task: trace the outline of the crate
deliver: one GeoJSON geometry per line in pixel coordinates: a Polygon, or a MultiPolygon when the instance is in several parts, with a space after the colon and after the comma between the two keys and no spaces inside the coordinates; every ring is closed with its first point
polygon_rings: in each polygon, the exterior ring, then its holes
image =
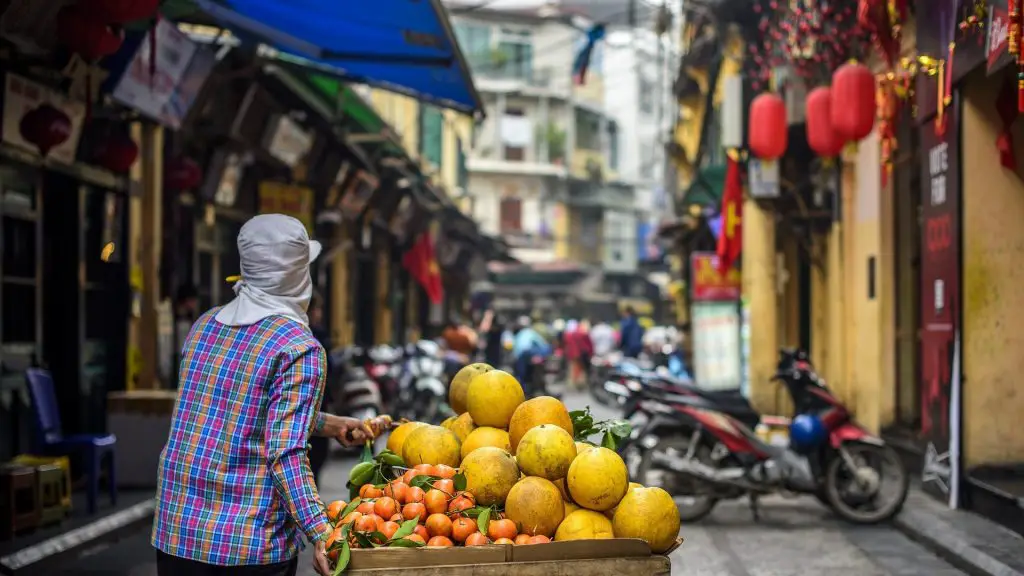
{"type": "Polygon", "coordinates": [[[34,468],[45,467],[55,467],[59,468],[62,478],[62,485],[60,491],[60,504],[64,508],[66,513],[70,514],[72,507],[72,503],[71,490],[72,486],[70,461],[67,456],[47,456],[19,455],[14,458],[13,462],[20,465],[34,468]]]}
{"type": "Polygon", "coordinates": [[[682,538],[663,555],[654,554],[643,540],[626,539],[564,541],[535,545],[493,545],[465,548],[382,548],[371,550],[353,550],[350,564],[344,574],[355,576],[402,576],[413,570],[420,576],[494,576],[512,574],[521,576],[670,576],[671,565],[668,555],[682,543],[682,538]]]}

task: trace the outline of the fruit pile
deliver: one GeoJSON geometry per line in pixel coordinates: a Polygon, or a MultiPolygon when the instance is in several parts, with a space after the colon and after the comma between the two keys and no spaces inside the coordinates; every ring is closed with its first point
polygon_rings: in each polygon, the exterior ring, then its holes
{"type": "Polygon", "coordinates": [[[681,522],[673,498],[661,488],[648,488],[629,482],[626,464],[614,450],[615,439],[629,434],[628,424],[622,422],[594,423],[588,411],[570,413],[560,401],[549,396],[526,400],[521,386],[511,375],[482,363],[465,366],[452,380],[448,399],[457,415],[438,426],[414,421],[403,424],[390,433],[386,450],[358,464],[350,473],[351,502],[337,501],[328,505],[327,514],[336,527],[327,545],[339,573],[349,563],[351,548],[480,546],[490,544],[542,544],[553,541],[618,538],[637,538],[646,541],[655,553],[665,552],[675,544],[681,522]],[[590,435],[605,432],[600,447],[589,442],[590,435]]]}

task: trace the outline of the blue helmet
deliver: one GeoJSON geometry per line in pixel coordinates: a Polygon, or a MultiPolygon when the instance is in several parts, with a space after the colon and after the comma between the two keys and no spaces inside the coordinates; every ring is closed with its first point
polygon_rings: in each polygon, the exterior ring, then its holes
{"type": "Polygon", "coordinates": [[[812,415],[804,414],[800,414],[793,419],[790,425],[790,444],[793,449],[798,452],[810,452],[817,448],[827,439],[828,433],[823,423],[819,417],[812,415]]]}

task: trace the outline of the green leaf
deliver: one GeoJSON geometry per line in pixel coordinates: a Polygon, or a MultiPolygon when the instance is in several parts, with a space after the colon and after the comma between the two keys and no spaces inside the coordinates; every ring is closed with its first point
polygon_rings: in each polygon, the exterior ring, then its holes
{"type": "Polygon", "coordinates": [[[605,432],[602,438],[601,446],[608,449],[615,450],[617,446],[617,442],[615,436],[610,432],[605,432]]]}
{"type": "Polygon", "coordinates": [[[377,531],[367,533],[373,547],[379,547],[386,543],[388,539],[384,533],[377,531]]]}
{"type": "Polygon", "coordinates": [[[345,517],[352,512],[358,507],[361,502],[360,498],[356,497],[348,504],[339,516],[339,520],[345,517]]]}
{"type": "Polygon", "coordinates": [[[490,507],[479,506],[475,506],[464,510],[461,513],[469,517],[474,519],[478,518],[480,514],[486,510],[490,510],[490,507]]]}
{"type": "Polygon", "coordinates": [[[414,487],[418,487],[426,491],[432,488],[433,483],[440,478],[435,476],[423,475],[417,475],[411,480],[410,486],[414,487]]]}
{"type": "Polygon", "coordinates": [[[490,520],[491,512],[491,508],[485,508],[479,515],[477,519],[478,530],[485,535],[487,534],[487,528],[490,520]]]}
{"type": "Polygon", "coordinates": [[[580,410],[569,412],[573,423],[574,433],[574,437],[579,440],[585,440],[592,432],[594,421],[588,405],[584,410],[580,410]]]}
{"type": "Polygon", "coordinates": [[[371,440],[367,440],[364,445],[364,446],[360,460],[360,462],[372,462],[374,459],[371,440]]]}
{"type": "Polygon", "coordinates": [[[425,546],[424,543],[413,540],[403,538],[396,540],[392,540],[386,545],[389,547],[402,547],[413,548],[425,546]]]}
{"type": "Polygon", "coordinates": [[[350,500],[357,499],[359,494],[360,486],[349,485],[349,496],[350,500]]]}
{"type": "Polygon", "coordinates": [[[407,520],[401,524],[398,530],[397,529],[389,541],[400,540],[413,533],[419,521],[414,517],[413,519],[407,520]]]}
{"type": "Polygon", "coordinates": [[[363,532],[355,532],[354,536],[356,540],[362,548],[370,548],[374,547],[371,539],[370,538],[369,533],[363,532]]]}
{"type": "Polygon", "coordinates": [[[466,476],[462,473],[458,473],[453,476],[453,480],[454,488],[456,492],[460,492],[465,490],[467,485],[467,480],[466,476]]]}
{"type": "Polygon", "coordinates": [[[627,420],[609,420],[607,430],[618,439],[624,439],[629,437],[632,432],[632,426],[627,420]]]}
{"type": "Polygon", "coordinates": [[[343,545],[339,553],[337,562],[332,576],[338,576],[344,572],[350,562],[351,556],[351,548],[346,537],[343,541],[343,545]]]}

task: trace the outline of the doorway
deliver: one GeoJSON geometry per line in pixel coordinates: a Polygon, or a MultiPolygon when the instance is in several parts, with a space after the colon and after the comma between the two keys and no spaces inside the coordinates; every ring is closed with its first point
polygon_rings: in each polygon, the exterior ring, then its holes
{"type": "Polygon", "coordinates": [[[897,152],[893,174],[894,222],[894,271],[896,293],[895,312],[895,356],[896,372],[894,429],[916,444],[921,423],[920,364],[920,324],[921,304],[920,291],[921,185],[919,136],[908,114],[904,114],[898,130],[900,148],[897,152]]]}

